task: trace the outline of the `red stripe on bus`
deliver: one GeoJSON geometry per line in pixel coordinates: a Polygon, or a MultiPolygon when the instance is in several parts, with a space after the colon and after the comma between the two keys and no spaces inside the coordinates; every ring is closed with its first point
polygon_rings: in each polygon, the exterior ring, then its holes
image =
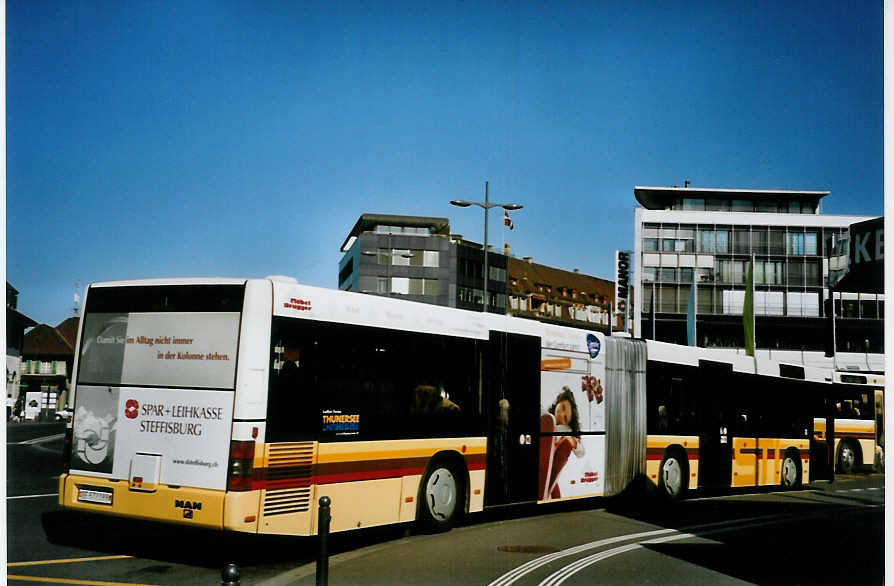
{"type": "MultiPolygon", "coordinates": [[[[279,489],[307,487],[316,484],[328,484],[357,481],[396,478],[414,475],[422,475],[430,458],[399,458],[395,459],[340,462],[314,465],[311,473],[307,465],[290,467],[272,467],[255,469],[252,484],[252,489],[279,489]]],[[[486,466],[486,456],[482,454],[469,454],[464,456],[468,470],[484,470],[486,466]]]]}
{"type": "MultiPolygon", "coordinates": [[[[659,461],[663,459],[665,452],[665,448],[647,448],[646,459],[654,461],[657,460],[659,461]]],[[[698,448],[685,448],[687,455],[687,459],[692,460],[698,460],[699,456],[698,448]]]]}
{"type": "Polygon", "coordinates": [[[847,433],[849,432],[841,433],[837,433],[836,431],[835,435],[836,439],[844,438],[867,439],[875,439],[875,434],[871,432],[855,432],[847,433]]]}

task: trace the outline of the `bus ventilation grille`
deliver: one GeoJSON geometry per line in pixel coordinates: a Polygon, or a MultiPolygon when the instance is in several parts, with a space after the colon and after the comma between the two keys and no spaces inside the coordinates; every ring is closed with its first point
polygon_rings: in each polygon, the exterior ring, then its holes
{"type": "Polygon", "coordinates": [[[268,446],[266,477],[266,490],[264,502],[264,515],[269,516],[309,511],[311,496],[311,481],[314,457],[314,444],[310,442],[294,443],[272,444],[268,446]]]}

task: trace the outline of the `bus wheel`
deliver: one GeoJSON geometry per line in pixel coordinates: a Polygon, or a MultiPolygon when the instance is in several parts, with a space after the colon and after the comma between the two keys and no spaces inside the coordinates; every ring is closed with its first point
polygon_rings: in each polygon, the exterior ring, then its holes
{"type": "Polygon", "coordinates": [[[848,441],[842,441],[839,447],[837,460],[838,462],[838,472],[842,474],[850,474],[854,472],[856,465],[857,454],[852,444],[848,441]]]}
{"type": "Polygon", "coordinates": [[[448,531],[453,525],[460,512],[464,501],[462,491],[463,484],[460,478],[446,462],[436,462],[422,481],[420,498],[423,502],[419,505],[418,520],[425,529],[433,531],[448,531]]]}
{"type": "Polygon", "coordinates": [[[781,483],[784,488],[795,488],[801,486],[801,480],[800,459],[797,453],[788,452],[784,458],[781,467],[781,483]]]}
{"type": "Polygon", "coordinates": [[[683,498],[688,487],[688,463],[680,457],[678,453],[674,452],[667,452],[661,463],[659,473],[659,486],[662,496],[669,500],[675,501],[683,498]]]}

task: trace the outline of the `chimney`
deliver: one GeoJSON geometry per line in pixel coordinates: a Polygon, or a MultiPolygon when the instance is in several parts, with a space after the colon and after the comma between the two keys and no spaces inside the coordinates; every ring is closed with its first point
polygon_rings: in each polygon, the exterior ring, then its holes
{"type": "Polygon", "coordinates": [[[690,180],[685,180],[684,182],[684,186],[685,188],[689,188],[690,186],[690,180]]]}
{"type": "Polygon", "coordinates": [[[523,260],[529,264],[533,264],[533,258],[529,256],[525,257],[523,257],[523,260]]]}
{"type": "Polygon", "coordinates": [[[509,257],[510,255],[510,245],[509,243],[505,243],[504,246],[504,250],[503,252],[504,256],[509,257]]]}
{"type": "Polygon", "coordinates": [[[575,274],[579,274],[580,272],[578,268],[574,268],[573,271],[575,274]]]}
{"type": "Polygon", "coordinates": [[[493,250],[493,245],[489,244],[488,243],[487,248],[488,252],[492,252],[493,250]]]}

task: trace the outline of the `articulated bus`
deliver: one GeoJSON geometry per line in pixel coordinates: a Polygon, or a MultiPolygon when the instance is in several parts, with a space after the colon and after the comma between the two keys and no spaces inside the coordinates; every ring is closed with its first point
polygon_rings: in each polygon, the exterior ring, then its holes
{"type": "MultiPolygon", "coordinates": [[[[873,470],[880,472],[884,470],[884,375],[880,373],[870,373],[847,371],[834,371],[833,376],[835,394],[831,407],[834,411],[834,430],[835,436],[832,451],[836,471],[843,474],[849,474],[861,469],[871,466],[873,470]]],[[[824,441],[827,429],[826,418],[815,418],[814,433],[817,440],[824,441]]]]}
{"type": "Polygon", "coordinates": [[[616,495],[644,476],[672,500],[701,487],[797,486],[810,477],[812,427],[816,401],[832,383],[787,377],[784,368],[745,360],[719,361],[707,350],[617,337],[529,320],[300,285],[289,278],[262,279],[179,279],[91,284],[86,293],[73,374],[74,404],[65,472],[59,477],[59,503],[63,508],[251,533],[315,535],[318,499],[331,498],[331,531],[415,521],[431,530],[449,529],[460,515],[500,505],[616,495]]]}

